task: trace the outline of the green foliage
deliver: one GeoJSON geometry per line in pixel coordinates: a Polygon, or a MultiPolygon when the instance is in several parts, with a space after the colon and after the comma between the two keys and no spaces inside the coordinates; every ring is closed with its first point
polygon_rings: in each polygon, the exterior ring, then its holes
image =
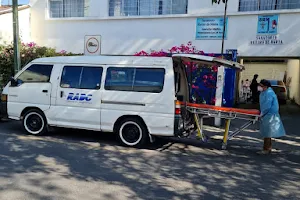
{"type": "MultiPolygon", "coordinates": [[[[33,60],[37,58],[46,57],[65,56],[80,55],[78,54],[69,53],[63,50],[59,52],[56,51],[56,49],[42,46],[38,46],[34,43],[30,43],[26,44],[22,43],[20,47],[21,67],[23,67],[33,60]]],[[[9,79],[13,73],[14,68],[14,52],[13,45],[0,45],[0,89],[5,86],[9,79]]]]}

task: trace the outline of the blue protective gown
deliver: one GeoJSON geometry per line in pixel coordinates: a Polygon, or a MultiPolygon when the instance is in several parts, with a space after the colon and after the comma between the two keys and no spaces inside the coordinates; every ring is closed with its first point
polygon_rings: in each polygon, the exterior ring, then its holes
{"type": "Polygon", "coordinates": [[[260,132],[264,138],[276,138],[284,136],[286,133],[282,122],[280,118],[279,111],[279,106],[276,94],[275,93],[272,88],[269,88],[265,91],[261,92],[260,97],[260,103],[261,115],[260,128],[260,132]]]}

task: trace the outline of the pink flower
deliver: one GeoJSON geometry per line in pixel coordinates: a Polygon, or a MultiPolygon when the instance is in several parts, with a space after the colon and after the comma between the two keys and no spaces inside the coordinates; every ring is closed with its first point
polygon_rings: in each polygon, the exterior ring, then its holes
{"type": "Polygon", "coordinates": [[[169,50],[172,54],[173,53],[177,52],[178,48],[179,47],[173,46],[175,47],[173,47],[169,50]]]}
{"type": "Polygon", "coordinates": [[[194,85],[193,83],[192,88],[195,89],[199,89],[199,87],[194,85]]]}
{"type": "Polygon", "coordinates": [[[58,53],[62,54],[66,54],[68,52],[64,50],[62,50],[58,53]]]}
{"type": "Polygon", "coordinates": [[[31,42],[26,45],[31,48],[32,48],[36,46],[36,43],[32,42],[31,42]]]}
{"type": "Polygon", "coordinates": [[[206,75],[204,75],[203,78],[205,80],[209,77],[206,75]]]}
{"type": "Polygon", "coordinates": [[[212,66],[212,71],[216,73],[217,71],[218,73],[218,66],[212,66]]]}
{"type": "Polygon", "coordinates": [[[190,66],[191,64],[191,62],[183,62],[184,65],[190,66]]]}
{"type": "Polygon", "coordinates": [[[192,41],[190,41],[186,44],[189,46],[193,45],[192,44],[192,41]]]}
{"type": "Polygon", "coordinates": [[[144,51],[139,51],[141,52],[138,52],[134,55],[137,56],[147,56],[148,54],[148,53],[144,51]]]}
{"type": "Polygon", "coordinates": [[[212,106],[213,105],[216,103],[216,99],[212,99],[211,102],[212,106]]]}

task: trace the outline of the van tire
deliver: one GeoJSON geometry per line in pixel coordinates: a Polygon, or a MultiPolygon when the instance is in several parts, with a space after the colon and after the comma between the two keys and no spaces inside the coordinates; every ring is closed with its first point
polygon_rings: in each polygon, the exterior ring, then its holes
{"type": "Polygon", "coordinates": [[[26,112],[23,117],[22,124],[25,131],[29,134],[38,136],[46,134],[48,130],[47,129],[47,121],[45,116],[41,111],[36,109],[33,109],[26,112]]]}
{"type": "Polygon", "coordinates": [[[123,145],[131,147],[142,147],[149,139],[148,131],[147,128],[141,120],[134,118],[128,118],[123,120],[122,120],[117,129],[117,134],[119,139],[123,145]]]}

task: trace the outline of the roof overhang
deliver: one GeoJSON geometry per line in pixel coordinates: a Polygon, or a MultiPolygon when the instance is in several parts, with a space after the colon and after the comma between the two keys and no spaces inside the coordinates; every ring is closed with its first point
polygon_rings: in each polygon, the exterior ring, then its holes
{"type": "MultiPolygon", "coordinates": [[[[8,7],[2,10],[0,10],[0,15],[7,14],[8,13],[12,13],[12,7],[8,7]]],[[[29,6],[31,5],[21,5],[23,6],[18,6],[18,11],[24,10],[31,7],[29,6]]]]}

